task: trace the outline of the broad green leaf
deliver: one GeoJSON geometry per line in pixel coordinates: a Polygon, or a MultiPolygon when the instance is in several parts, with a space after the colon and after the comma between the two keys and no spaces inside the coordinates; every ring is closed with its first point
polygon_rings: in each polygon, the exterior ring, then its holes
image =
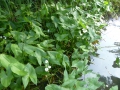
{"type": "Polygon", "coordinates": [[[62,63],[66,69],[66,66],[70,66],[70,64],[68,56],[64,55],[63,54],[63,59],[62,63]]]}
{"type": "Polygon", "coordinates": [[[84,68],[85,67],[84,62],[85,61],[80,60],[82,61],[78,60],[74,60],[73,62],[72,60],[72,66],[70,67],[82,68],[84,68]]]}
{"type": "Polygon", "coordinates": [[[11,33],[16,41],[18,41],[18,42],[26,40],[26,36],[27,37],[25,33],[25,32],[12,31],[11,32],[11,33]]]}
{"type": "Polygon", "coordinates": [[[72,54],[72,58],[75,59],[79,59],[81,56],[79,51],[77,50],[79,49],[74,49],[74,52],[72,54]]]}
{"type": "Polygon", "coordinates": [[[13,77],[10,75],[11,76],[7,75],[6,75],[5,71],[2,70],[1,74],[0,72],[1,76],[0,74],[1,78],[0,76],[1,80],[1,84],[5,87],[8,87],[11,83],[11,81],[13,77]]]}
{"type": "Polygon", "coordinates": [[[42,30],[42,28],[38,26],[33,23],[32,22],[33,29],[36,33],[36,35],[40,37],[41,36],[45,36],[45,35],[42,30]]]}
{"type": "Polygon", "coordinates": [[[20,48],[19,48],[17,44],[11,44],[11,49],[15,56],[20,56],[18,55],[22,53],[22,52],[20,48]]]}
{"type": "MultiPolygon", "coordinates": [[[[26,75],[26,72],[24,70],[20,70],[22,69],[18,67],[11,64],[11,68],[12,72],[16,73],[18,75],[22,76],[26,75]]],[[[17,66],[17,63],[16,64],[17,66]]],[[[18,65],[19,65],[19,64],[18,63],[18,65]]],[[[22,65],[21,66],[22,68],[22,65]]]]}
{"type": "Polygon", "coordinates": [[[79,47],[85,52],[89,52],[88,48],[87,50],[86,47],[87,46],[83,45],[79,47]]]}
{"type": "Polygon", "coordinates": [[[71,79],[75,79],[75,77],[77,73],[76,72],[78,71],[74,70],[69,74],[69,78],[71,79]]]}
{"type": "Polygon", "coordinates": [[[51,44],[54,40],[50,39],[48,40],[44,40],[44,41],[40,43],[40,46],[44,47],[46,49],[47,48],[51,48],[55,45],[51,44]]]}
{"type": "Polygon", "coordinates": [[[62,87],[63,86],[59,86],[55,84],[49,84],[51,85],[47,85],[45,88],[45,90],[70,90],[70,89],[62,87]]]}
{"type": "Polygon", "coordinates": [[[64,73],[64,82],[68,80],[69,79],[67,70],[65,68],[64,73]]]}
{"type": "Polygon", "coordinates": [[[85,20],[81,18],[80,17],[79,23],[82,27],[83,29],[87,29],[85,20]]]}
{"type": "Polygon", "coordinates": [[[29,57],[28,62],[32,64],[33,65],[37,65],[38,64],[38,60],[37,62],[35,55],[34,56],[28,55],[29,57]]]}
{"type": "MultiPolygon", "coordinates": [[[[21,65],[22,70],[24,67],[24,65],[20,63],[13,57],[8,55],[2,54],[0,54],[0,62],[3,67],[7,68],[10,64],[15,64],[13,65],[18,64],[21,65]]],[[[16,66],[17,66],[18,65],[16,65],[16,66]]]]}
{"type": "Polygon", "coordinates": [[[41,13],[42,17],[43,17],[49,14],[48,8],[46,4],[43,4],[41,8],[41,13]]]}
{"type": "Polygon", "coordinates": [[[69,79],[63,83],[62,86],[67,88],[71,88],[74,87],[74,86],[77,81],[76,79],[69,79]]]}
{"type": "Polygon", "coordinates": [[[29,37],[25,42],[28,44],[36,44],[37,42],[38,41],[34,41],[39,37],[35,36],[37,37],[33,36],[35,37],[32,36],[29,36],[29,37]]]}
{"type": "Polygon", "coordinates": [[[46,56],[46,52],[40,48],[37,48],[35,52],[35,55],[34,56],[36,57],[39,64],[40,65],[41,65],[43,60],[46,56]]]}
{"type": "Polygon", "coordinates": [[[42,63],[42,59],[41,61],[42,57],[42,56],[40,52],[36,51],[35,52],[35,57],[36,57],[39,64],[40,66],[42,63]]]}
{"type": "Polygon", "coordinates": [[[56,51],[48,51],[48,53],[50,57],[50,63],[52,64],[61,65],[60,61],[60,59],[62,63],[62,57],[61,53],[60,53],[56,51]]]}
{"type": "Polygon", "coordinates": [[[108,5],[109,4],[108,1],[104,1],[104,5],[108,5]]]}
{"type": "Polygon", "coordinates": [[[120,68],[120,58],[118,56],[115,61],[115,65],[116,63],[120,68]]]}
{"type": "Polygon", "coordinates": [[[75,11],[71,14],[73,14],[73,16],[76,20],[79,19],[79,15],[77,11],[75,11]]]}
{"type": "Polygon", "coordinates": [[[34,55],[34,51],[36,50],[36,47],[34,46],[23,43],[19,43],[18,46],[19,44],[20,49],[24,51],[28,54],[30,55],[34,55]]]}
{"type": "Polygon", "coordinates": [[[34,68],[31,64],[28,63],[25,67],[25,71],[28,73],[30,78],[33,83],[37,85],[37,77],[36,72],[34,68]]]}
{"type": "Polygon", "coordinates": [[[77,68],[77,72],[80,73],[82,73],[85,67],[86,66],[84,61],[77,60],[73,60],[75,61],[72,61],[72,66],[70,67],[74,67],[77,68]]]}
{"type": "Polygon", "coordinates": [[[51,18],[56,28],[58,27],[59,19],[54,16],[51,16],[51,18]]]}
{"type": "Polygon", "coordinates": [[[11,56],[5,55],[6,54],[1,54],[0,57],[0,62],[3,67],[8,68],[8,67],[12,61],[8,59],[12,59],[11,56]]]}
{"type": "Polygon", "coordinates": [[[63,15],[59,17],[60,21],[61,21],[60,24],[64,29],[69,29],[67,30],[72,29],[76,29],[77,28],[77,24],[76,20],[71,17],[67,16],[63,16],[63,15]]]}
{"type": "Polygon", "coordinates": [[[104,84],[104,83],[97,80],[99,80],[99,76],[98,78],[96,74],[96,77],[88,78],[86,79],[86,83],[88,87],[87,86],[88,90],[90,89],[91,90],[95,89],[96,90],[96,89],[104,84]]]}
{"type": "Polygon", "coordinates": [[[94,30],[90,29],[89,30],[89,34],[92,40],[93,42],[94,40],[95,33],[94,30]]]}
{"type": "Polygon", "coordinates": [[[42,57],[43,59],[46,55],[45,51],[38,47],[37,47],[23,43],[20,43],[18,44],[20,48],[28,54],[32,56],[36,57],[37,60],[40,66],[42,63],[42,57]]]}
{"type": "Polygon", "coordinates": [[[14,82],[12,82],[10,86],[11,88],[11,90],[22,90],[23,89],[23,85],[21,85],[22,81],[21,77],[17,77],[14,82]]]}
{"type": "Polygon", "coordinates": [[[39,66],[36,68],[35,69],[38,76],[39,77],[43,76],[44,75],[48,75],[46,74],[50,73],[45,71],[45,66],[39,66]]]}
{"type": "Polygon", "coordinates": [[[26,74],[26,75],[22,77],[22,81],[24,86],[24,88],[26,88],[29,82],[29,74],[26,74]]]}
{"type": "Polygon", "coordinates": [[[55,34],[55,36],[59,42],[60,41],[68,40],[67,37],[68,39],[68,34],[55,34]]]}
{"type": "Polygon", "coordinates": [[[62,23],[63,23],[62,26],[64,24],[69,26],[70,25],[75,24],[75,20],[72,18],[68,16],[61,16],[59,18],[62,23]]]}
{"type": "Polygon", "coordinates": [[[13,72],[17,74],[22,76],[26,74],[27,73],[23,70],[25,66],[17,61],[16,59],[11,56],[3,54],[0,54],[0,62],[3,67],[8,68],[10,65],[12,72],[13,72]]]}

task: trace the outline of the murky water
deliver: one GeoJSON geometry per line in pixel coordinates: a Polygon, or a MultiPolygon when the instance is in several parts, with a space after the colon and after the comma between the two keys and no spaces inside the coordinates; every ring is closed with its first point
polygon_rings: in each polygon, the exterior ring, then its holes
{"type": "Polygon", "coordinates": [[[118,85],[119,89],[120,90],[120,68],[114,67],[113,66],[115,65],[113,65],[116,58],[116,57],[120,57],[120,18],[116,19],[118,20],[113,19],[115,20],[110,20],[108,26],[107,26],[105,31],[102,32],[102,40],[101,38],[99,46],[101,48],[96,52],[100,55],[97,57],[91,57],[92,59],[93,64],[90,64],[89,69],[93,70],[93,72],[98,73],[101,75],[100,80],[104,82],[106,82],[104,83],[108,86],[104,89],[99,89],[102,90],[109,90],[109,88],[115,85],[118,85]],[[117,42],[119,43],[116,43],[117,42]]]}

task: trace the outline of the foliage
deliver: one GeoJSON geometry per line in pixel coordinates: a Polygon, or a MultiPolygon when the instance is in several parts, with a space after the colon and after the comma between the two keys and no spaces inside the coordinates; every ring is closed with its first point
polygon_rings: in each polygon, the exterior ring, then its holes
{"type": "Polygon", "coordinates": [[[118,56],[114,62],[113,66],[116,67],[120,67],[120,58],[118,56]]]}
{"type": "Polygon", "coordinates": [[[110,90],[118,90],[118,86],[112,86],[114,87],[110,88],[110,90]]]}
{"type": "Polygon", "coordinates": [[[120,13],[120,1],[118,0],[110,0],[111,4],[112,3],[114,11],[117,13],[120,13]]]}
{"type": "Polygon", "coordinates": [[[47,90],[92,90],[96,89],[103,84],[98,81],[98,77],[84,80],[78,80],[79,77],[90,72],[87,68],[88,68],[88,64],[90,57],[90,55],[95,54],[95,48],[94,44],[100,39],[100,30],[106,25],[103,21],[103,16],[106,11],[110,11],[109,1],[99,0],[70,0],[72,1],[66,0],[35,0],[1,0],[0,3],[0,62],[0,76],[1,80],[0,89],[19,90],[24,90],[24,89],[28,90],[32,89],[33,90],[38,90],[38,89],[42,90],[46,89],[47,90]]]}

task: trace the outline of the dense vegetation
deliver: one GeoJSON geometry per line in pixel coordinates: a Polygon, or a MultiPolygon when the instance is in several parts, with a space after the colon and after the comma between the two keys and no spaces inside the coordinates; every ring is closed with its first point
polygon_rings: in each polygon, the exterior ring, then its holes
{"type": "Polygon", "coordinates": [[[99,77],[98,76],[85,79],[85,80],[78,79],[83,75],[88,73],[92,73],[92,71],[88,70],[88,64],[90,61],[90,55],[95,55],[96,46],[94,44],[98,43],[98,41],[101,37],[100,36],[101,31],[106,25],[103,20],[106,13],[111,13],[112,10],[113,12],[112,3],[108,0],[53,0],[0,0],[0,82],[1,80],[0,86],[0,90],[94,90],[105,85],[101,82],[98,82],[99,77]]]}

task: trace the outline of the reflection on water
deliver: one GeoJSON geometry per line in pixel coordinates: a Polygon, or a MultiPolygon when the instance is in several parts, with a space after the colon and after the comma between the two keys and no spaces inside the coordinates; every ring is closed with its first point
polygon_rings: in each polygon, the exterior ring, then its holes
{"type": "Polygon", "coordinates": [[[101,75],[100,80],[101,81],[105,82],[106,86],[107,85],[109,86],[104,89],[97,89],[100,90],[110,90],[108,89],[116,84],[117,86],[118,84],[119,90],[120,90],[120,83],[117,82],[120,82],[120,68],[115,67],[115,68],[111,66],[114,66],[114,62],[116,58],[116,57],[120,57],[120,18],[117,19],[119,20],[111,20],[110,19],[109,24],[106,28],[106,31],[103,31],[102,34],[102,40],[101,40],[99,45],[101,48],[96,52],[100,55],[97,57],[91,57],[93,64],[90,64],[89,69],[93,70],[93,72],[98,73],[101,75]]]}
{"type": "Polygon", "coordinates": [[[109,77],[101,76],[100,79],[100,81],[104,82],[106,86],[107,87],[103,87],[103,86],[98,88],[97,90],[110,90],[110,88],[116,85],[118,85],[118,90],[120,90],[120,78],[113,76],[109,77]]]}

